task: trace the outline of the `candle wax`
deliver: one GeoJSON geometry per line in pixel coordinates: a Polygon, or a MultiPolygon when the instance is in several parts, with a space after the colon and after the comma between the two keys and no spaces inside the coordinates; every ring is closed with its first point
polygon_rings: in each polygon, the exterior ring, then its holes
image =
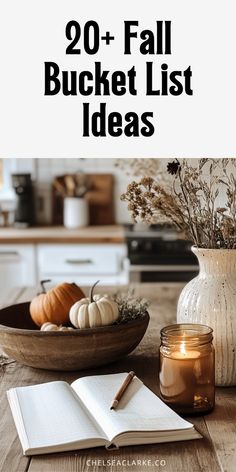
{"type": "Polygon", "coordinates": [[[160,357],[160,387],[163,400],[170,406],[177,407],[179,411],[190,411],[194,409],[194,403],[196,398],[207,398],[208,394],[208,390],[212,388],[212,368],[213,358],[208,355],[202,356],[199,351],[192,350],[183,352],[177,351],[172,352],[171,357],[164,356],[161,352],[160,357]]]}
{"type": "Polygon", "coordinates": [[[201,356],[199,351],[174,351],[171,357],[174,359],[188,360],[189,359],[196,359],[201,356]]]}

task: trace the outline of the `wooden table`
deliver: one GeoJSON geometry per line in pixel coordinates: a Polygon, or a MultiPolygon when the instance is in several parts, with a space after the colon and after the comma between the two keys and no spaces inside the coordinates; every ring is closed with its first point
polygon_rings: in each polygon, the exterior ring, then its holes
{"type": "MultiPolygon", "coordinates": [[[[236,388],[217,388],[216,393],[216,406],[213,412],[205,417],[189,418],[203,435],[205,439],[199,440],[136,447],[128,447],[115,451],[107,451],[103,448],[40,456],[24,457],[6,398],[6,390],[12,387],[33,384],[61,379],[71,382],[80,376],[128,371],[133,369],[149,388],[158,393],[158,361],[159,331],[161,327],[175,321],[175,315],[176,303],[180,288],[160,287],[150,284],[137,286],[137,293],[152,300],[150,310],[151,320],[147,333],[139,346],[132,354],[116,363],[94,370],[67,373],[38,370],[23,366],[1,355],[0,377],[1,381],[0,388],[0,470],[6,472],[77,472],[110,471],[115,472],[132,471],[196,472],[200,471],[213,472],[223,471],[232,472],[236,471],[236,388]]],[[[35,289],[19,289],[13,291],[6,304],[11,304],[28,300],[35,294],[35,289]]]]}

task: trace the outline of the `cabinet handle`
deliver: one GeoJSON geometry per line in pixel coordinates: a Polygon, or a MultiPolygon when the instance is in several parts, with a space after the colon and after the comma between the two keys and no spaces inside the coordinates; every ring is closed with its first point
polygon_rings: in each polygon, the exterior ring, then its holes
{"type": "Polygon", "coordinates": [[[0,251],[0,257],[3,256],[19,256],[19,252],[15,251],[0,251]]]}
{"type": "Polygon", "coordinates": [[[93,261],[90,259],[67,259],[64,261],[68,264],[80,265],[87,264],[93,264],[93,261]]]}

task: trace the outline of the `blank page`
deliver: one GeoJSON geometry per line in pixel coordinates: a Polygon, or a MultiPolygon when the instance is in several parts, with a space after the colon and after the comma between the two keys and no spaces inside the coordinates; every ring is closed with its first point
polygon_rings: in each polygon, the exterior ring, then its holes
{"type": "Polygon", "coordinates": [[[66,382],[58,381],[33,386],[13,388],[8,393],[9,400],[13,411],[14,418],[20,437],[24,439],[25,449],[28,442],[28,448],[47,447],[45,446],[64,444],[71,442],[96,438],[105,438],[105,434],[91,419],[86,410],[84,410],[80,401],[73,390],[66,382]]]}
{"type": "Polygon", "coordinates": [[[189,429],[194,426],[180,417],[166,405],[136,377],[132,381],[125,392],[116,410],[110,410],[111,403],[127,375],[127,373],[121,373],[119,374],[113,374],[97,376],[84,377],[73,382],[72,387],[91,412],[96,420],[101,426],[106,433],[110,441],[117,435],[127,431],[168,431],[182,429],[189,429]]]}

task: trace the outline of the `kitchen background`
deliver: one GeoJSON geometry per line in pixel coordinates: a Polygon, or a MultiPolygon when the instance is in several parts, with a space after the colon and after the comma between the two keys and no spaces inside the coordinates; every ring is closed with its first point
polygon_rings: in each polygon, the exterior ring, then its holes
{"type": "MultiPolygon", "coordinates": [[[[198,268],[197,260],[191,252],[191,242],[182,240],[173,227],[159,224],[151,227],[144,225],[133,225],[130,214],[127,209],[127,204],[120,200],[120,195],[126,190],[127,186],[133,179],[132,173],[138,175],[144,161],[150,172],[156,174],[159,167],[164,169],[167,163],[166,159],[127,159],[121,160],[111,159],[94,159],[0,159],[0,279],[0,298],[4,297],[14,286],[34,285],[43,279],[51,279],[53,284],[67,281],[89,286],[100,278],[102,285],[125,285],[131,282],[154,282],[183,285],[197,274],[198,268]],[[56,177],[64,175],[75,175],[79,173],[98,175],[98,190],[95,194],[95,207],[90,215],[90,224],[85,227],[69,229],[63,227],[63,200],[52,185],[56,177]],[[32,194],[27,195],[28,204],[32,199],[34,224],[26,228],[15,224],[17,199],[16,192],[13,188],[12,174],[32,174],[32,194]],[[107,200],[102,212],[96,202],[102,196],[107,200]],[[104,187],[108,185],[105,195],[104,187]],[[105,174],[105,180],[100,180],[105,174]]],[[[19,185],[17,179],[15,186],[19,185]]]]}
{"type": "Polygon", "coordinates": [[[51,224],[52,220],[52,207],[51,203],[52,193],[52,181],[57,175],[73,174],[78,172],[104,174],[113,174],[114,178],[114,186],[113,190],[114,200],[114,214],[116,223],[131,223],[130,215],[125,204],[120,201],[120,194],[125,191],[131,177],[127,175],[125,171],[116,166],[117,159],[69,159],[1,159],[0,169],[0,183],[0,200],[2,209],[11,206],[11,202],[15,200],[15,194],[12,188],[11,177],[11,173],[31,173],[35,188],[36,212],[36,220],[37,224],[51,224]]]}

